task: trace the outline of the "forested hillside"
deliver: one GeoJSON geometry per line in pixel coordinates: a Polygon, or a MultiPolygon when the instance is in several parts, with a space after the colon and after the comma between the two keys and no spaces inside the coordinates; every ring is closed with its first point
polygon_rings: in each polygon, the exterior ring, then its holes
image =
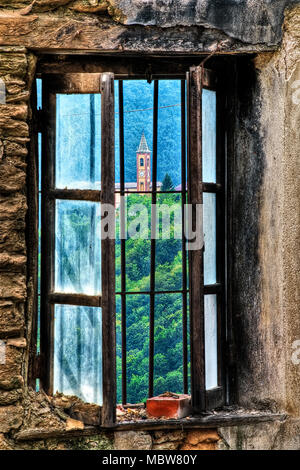
{"type": "MultiPolygon", "coordinates": [[[[182,357],[182,294],[156,294],[155,309],[154,391],[157,395],[169,389],[175,392],[183,392],[182,357]]],[[[158,150],[157,177],[160,182],[164,181],[166,190],[170,190],[181,183],[181,112],[180,81],[162,80],[159,82],[158,117],[158,150]]],[[[150,295],[135,294],[127,296],[127,400],[132,403],[146,400],[148,391],[149,327],[150,295]]],[[[125,81],[123,85],[124,93],[124,126],[125,162],[125,182],[136,181],[136,151],[143,131],[151,151],[153,147],[153,83],[149,85],[146,81],[125,81]]],[[[150,235],[151,197],[147,195],[129,195],[127,198],[128,212],[133,204],[144,204],[148,211],[148,239],[127,239],[126,244],[126,289],[130,291],[150,291],[150,235]]],[[[174,239],[174,220],[172,220],[170,241],[161,238],[156,241],[156,258],[155,289],[165,291],[180,290],[182,286],[182,267],[181,240],[174,239]]],[[[120,296],[117,296],[117,334],[118,346],[117,355],[118,401],[121,402],[121,331],[120,296]]],[[[181,204],[181,195],[158,195],[157,203],[172,206],[181,204]]],[[[116,240],[116,262],[117,292],[120,288],[120,243],[116,240]]],[[[116,115],[116,181],[119,181],[119,176],[118,115],[116,115]]],[[[115,100],[118,107],[118,84],[116,83],[115,100]]]]}
{"type": "MultiPolygon", "coordinates": [[[[166,173],[169,173],[175,186],[181,183],[181,168],[180,164],[181,158],[180,142],[181,136],[181,113],[180,80],[159,80],[158,117],[158,181],[162,181],[166,173]]],[[[136,181],[136,151],[138,147],[142,133],[144,130],[149,149],[153,149],[152,135],[153,133],[153,83],[149,85],[146,81],[128,80],[123,83],[124,95],[124,134],[125,156],[125,182],[136,181]]],[[[118,83],[116,80],[115,85],[116,125],[116,150],[115,154],[116,160],[116,181],[119,182],[119,143],[118,139],[119,131],[118,106],[118,83]]]]}

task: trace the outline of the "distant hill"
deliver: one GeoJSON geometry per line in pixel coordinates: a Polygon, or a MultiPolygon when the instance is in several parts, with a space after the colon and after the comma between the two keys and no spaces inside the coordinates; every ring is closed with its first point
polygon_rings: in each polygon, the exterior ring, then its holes
{"type": "MultiPolygon", "coordinates": [[[[158,173],[157,177],[159,181],[163,180],[166,173],[169,174],[175,186],[181,183],[181,113],[180,80],[160,80],[159,85],[158,137],[158,173]]],[[[149,84],[144,80],[126,80],[123,85],[124,93],[124,134],[125,156],[125,182],[136,181],[136,152],[143,130],[150,148],[153,151],[153,83],[149,84]]],[[[116,129],[116,150],[115,154],[116,162],[116,182],[119,182],[119,144],[118,83],[116,80],[115,85],[115,91],[116,129]]]]}

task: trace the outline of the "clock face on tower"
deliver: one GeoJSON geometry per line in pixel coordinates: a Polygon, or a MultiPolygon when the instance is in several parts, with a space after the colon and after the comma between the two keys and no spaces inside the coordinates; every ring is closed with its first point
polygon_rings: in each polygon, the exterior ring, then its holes
{"type": "Polygon", "coordinates": [[[143,177],[144,175],[144,171],[140,171],[139,173],[140,177],[143,177]]]}

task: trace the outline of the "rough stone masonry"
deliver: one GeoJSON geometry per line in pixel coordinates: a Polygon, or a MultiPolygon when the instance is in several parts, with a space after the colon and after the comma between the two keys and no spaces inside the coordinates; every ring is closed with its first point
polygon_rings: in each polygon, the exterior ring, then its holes
{"type": "Polygon", "coordinates": [[[5,349],[5,361],[0,361],[0,449],[139,449],[152,450],[253,449],[300,449],[300,365],[291,361],[292,345],[300,336],[300,136],[299,132],[300,112],[300,1],[242,0],[223,1],[201,0],[143,0],[0,0],[0,83],[5,85],[5,103],[0,104],[0,340],[5,349]],[[233,281],[236,285],[234,311],[239,333],[240,361],[237,366],[238,398],[239,405],[279,410],[287,417],[273,422],[199,430],[127,431],[110,432],[92,429],[81,421],[71,417],[42,392],[34,392],[28,385],[28,370],[33,327],[32,322],[32,279],[30,275],[28,253],[31,220],[28,214],[28,187],[33,183],[27,166],[31,148],[32,129],[30,100],[37,61],[41,55],[79,53],[208,54],[218,42],[223,42],[222,55],[255,53],[254,66],[257,82],[253,95],[253,108],[245,111],[241,100],[236,121],[235,168],[233,191],[234,218],[233,281]]]}

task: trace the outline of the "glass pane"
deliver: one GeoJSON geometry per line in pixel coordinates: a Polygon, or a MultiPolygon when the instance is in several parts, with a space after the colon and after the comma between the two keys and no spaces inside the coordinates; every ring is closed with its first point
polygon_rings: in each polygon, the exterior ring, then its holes
{"type": "Polygon", "coordinates": [[[87,94],[74,94],[68,95],[56,94],[56,187],[70,189],[100,189],[100,169],[101,147],[101,95],[87,94]]]}
{"type": "Polygon", "coordinates": [[[156,262],[155,285],[155,290],[177,290],[182,289],[182,222],[181,195],[172,193],[170,194],[157,194],[156,217],[157,222],[156,227],[157,238],[156,241],[156,262]]]}
{"type": "Polygon", "coordinates": [[[127,209],[127,239],[125,244],[126,256],[126,290],[131,291],[148,291],[150,288],[150,270],[151,222],[151,194],[130,194],[125,198],[127,209]]]}
{"type": "Polygon", "coordinates": [[[216,182],[216,92],[211,90],[203,89],[202,94],[202,129],[203,161],[203,182],[216,182]]]}
{"type": "Polygon", "coordinates": [[[203,193],[203,218],[204,240],[205,244],[204,259],[204,284],[213,284],[217,282],[216,275],[216,195],[212,193],[203,193]]]}
{"type": "Polygon", "coordinates": [[[206,295],[204,298],[205,334],[205,363],[206,389],[208,390],[213,388],[218,385],[218,372],[217,343],[217,295],[206,295]]]}
{"type": "Polygon", "coordinates": [[[75,395],[87,402],[102,404],[102,321],[100,308],[63,305],[55,305],[54,337],[54,393],[58,391],[68,395],[75,395]]]}
{"type": "Polygon", "coordinates": [[[182,294],[160,294],[155,296],[155,340],[154,363],[154,394],[155,396],[166,391],[171,391],[175,393],[182,393],[183,389],[183,383],[182,332],[182,294]]]}
{"type": "MultiPolygon", "coordinates": [[[[153,111],[153,81],[150,85],[144,80],[125,80],[123,85],[124,95],[124,123],[125,183],[126,189],[132,191],[149,189],[149,179],[151,179],[151,159],[152,155],[153,111]],[[139,161],[142,157],[143,162],[139,161]]],[[[119,183],[118,179],[115,183],[119,183]]]]}
{"type": "Polygon", "coordinates": [[[148,396],[148,383],[149,377],[148,373],[149,367],[149,323],[150,299],[149,295],[136,294],[136,295],[126,295],[127,307],[126,336],[127,340],[127,399],[128,403],[136,403],[145,402],[148,396]]]}
{"type": "Polygon", "coordinates": [[[158,186],[165,191],[177,189],[181,191],[181,84],[180,80],[159,80],[158,119],[158,172],[157,176],[158,182],[158,186]]]}
{"type": "Polygon", "coordinates": [[[80,293],[92,295],[101,293],[101,242],[100,238],[101,230],[100,204],[91,202],[78,201],[56,200],[56,228],[55,265],[55,290],[59,292],[80,293]]]}

